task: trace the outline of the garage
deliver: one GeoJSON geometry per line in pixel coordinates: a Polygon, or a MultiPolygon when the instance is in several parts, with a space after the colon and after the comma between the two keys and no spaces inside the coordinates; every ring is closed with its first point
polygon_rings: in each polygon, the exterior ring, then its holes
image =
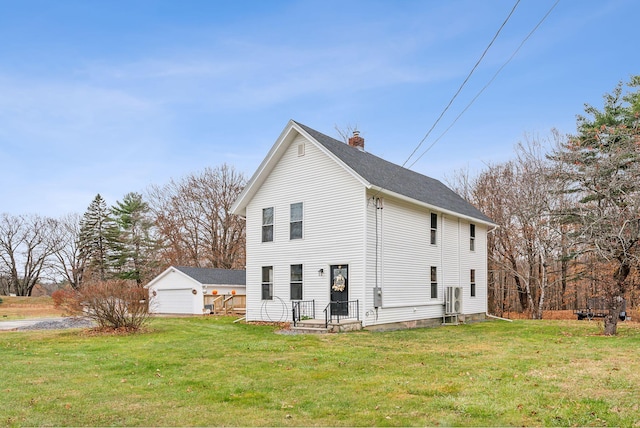
{"type": "Polygon", "coordinates": [[[236,301],[244,301],[246,278],[245,270],[233,270],[223,269],[171,266],[151,281],[145,286],[149,291],[149,312],[155,314],[200,315],[208,313],[213,306],[204,304],[220,300],[232,304],[236,301]]]}

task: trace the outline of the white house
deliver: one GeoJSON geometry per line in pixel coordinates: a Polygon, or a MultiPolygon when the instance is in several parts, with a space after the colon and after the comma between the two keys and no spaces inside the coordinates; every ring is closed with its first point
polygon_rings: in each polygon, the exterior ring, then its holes
{"type": "Polygon", "coordinates": [[[247,320],[283,321],[298,318],[347,318],[360,320],[363,326],[387,328],[429,325],[456,318],[460,320],[483,318],[487,310],[487,231],[496,226],[491,220],[439,181],[388,162],[365,151],[363,138],[356,133],[346,144],[291,120],[285,128],[233,206],[233,212],[246,218],[247,320]]]}
{"type": "Polygon", "coordinates": [[[216,308],[230,307],[229,302],[234,303],[241,300],[241,306],[244,310],[245,282],[245,270],[236,270],[175,266],[171,266],[152,280],[145,286],[149,291],[150,312],[160,314],[185,314],[200,315],[211,312],[216,308]]]}

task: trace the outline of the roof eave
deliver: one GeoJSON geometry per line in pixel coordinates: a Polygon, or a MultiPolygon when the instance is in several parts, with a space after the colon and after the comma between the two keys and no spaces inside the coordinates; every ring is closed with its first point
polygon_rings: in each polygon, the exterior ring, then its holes
{"type": "Polygon", "coordinates": [[[178,269],[174,266],[171,266],[157,276],[142,288],[150,288],[171,272],[176,272],[192,281],[197,282],[195,283],[200,284],[200,282],[178,269]]]}
{"type": "Polygon", "coordinates": [[[450,215],[477,223],[483,224],[489,227],[498,227],[497,224],[475,217],[460,213],[460,212],[450,210],[409,197],[377,186],[368,186],[368,190],[372,190],[380,194],[383,194],[406,202],[420,206],[446,214],[450,215]]]}

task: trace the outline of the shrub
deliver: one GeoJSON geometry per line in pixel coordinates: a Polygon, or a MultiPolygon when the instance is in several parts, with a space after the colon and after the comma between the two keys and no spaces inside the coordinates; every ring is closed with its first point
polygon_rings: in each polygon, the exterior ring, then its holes
{"type": "Polygon", "coordinates": [[[147,301],[148,295],[147,290],[136,285],[134,281],[118,280],[111,280],[84,285],[79,293],[80,300],[85,308],[85,315],[96,322],[101,326],[115,329],[138,330],[149,319],[149,313],[147,301]]]}
{"type": "Polygon", "coordinates": [[[82,313],[82,309],[78,292],[72,289],[68,288],[58,289],[52,293],[52,298],[55,307],[63,309],[66,314],[73,315],[77,315],[82,313]]]}

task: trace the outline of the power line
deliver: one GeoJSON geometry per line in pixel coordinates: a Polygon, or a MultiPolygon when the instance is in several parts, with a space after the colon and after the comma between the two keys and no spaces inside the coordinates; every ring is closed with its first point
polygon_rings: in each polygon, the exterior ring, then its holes
{"type": "Polygon", "coordinates": [[[510,12],[478,60],[467,76],[449,102],[437,119],[420,142],[402,165],[403,168],[411,158],[417,151],[428,137],[450,107],[468,81],[483,59],[514,12],[521,0],[517,0],[515,4],[510,12]]]}
{"type": "MultiPolygon", "coordinates": [[[[495,80],[499,74],[516,55],[529,38],[531,37],[540,26],[547,18],[560,1],[561,0],[557,0],[532,30],[528,34],[507,60],[496,72],[488,82],[474,97],[458,115],[441,135],[429,145],[425,151],[421,153],[419,157],[414,160],[407,168],[411,168],[447,133],[459,119],[491,84],[495,80]]],[[[415,153],[415,149],[414,151],[410,157],[415,153]]]]}

